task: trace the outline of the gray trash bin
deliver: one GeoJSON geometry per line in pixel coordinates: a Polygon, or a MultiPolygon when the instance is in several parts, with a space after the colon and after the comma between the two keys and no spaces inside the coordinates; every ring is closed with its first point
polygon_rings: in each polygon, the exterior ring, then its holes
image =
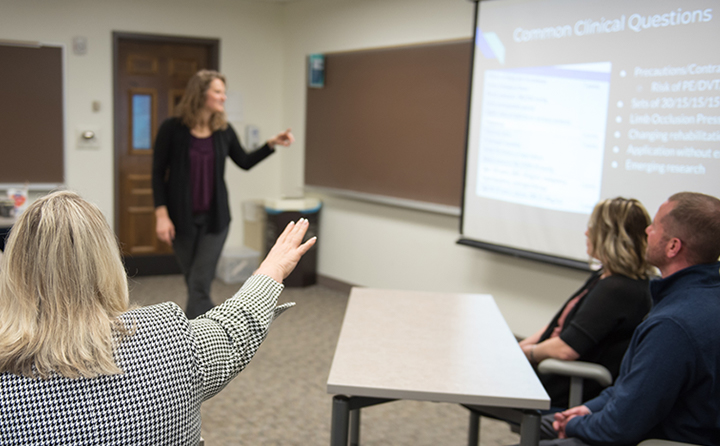
{"type": "MultiPolygon", "coordinates": [[[[266,225],[265,256],[290,221],[296,221],[301,218],[306,218],[310,224],[304,240],[318,235],[320,211],[322,206],[321,200],[310,198],[303,199],[289,199],[269,200],[265,201],[266,225]]],[[[285,286],[292,287],[302,287],[315,284],[317,280],[317,246],[313,246],[302,258],[294,270],[284,281],[285,286]]]]}

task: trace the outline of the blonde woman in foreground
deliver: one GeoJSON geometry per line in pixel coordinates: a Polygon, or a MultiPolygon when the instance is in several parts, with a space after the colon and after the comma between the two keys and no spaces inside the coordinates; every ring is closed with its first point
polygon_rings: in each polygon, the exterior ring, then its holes
{"type": "Polygon", "coordinates": [[[315,242],[315,237],[301,244],[308,225],[306,219],[288,225],[256,272],[230,300],[192,321],[172,302],[141,308],[130,308],[127,281],[116,238],[98,208],[71,192],[55,192],[34,202],[13,226],[0,267],[0,445],[88,444],[149,444],[196,445],[200,438],[200,404],[219,392],[247,365],[266,336],[272,321],[293,303],[275,306],[285,279],[303,255],[315,242]]]}

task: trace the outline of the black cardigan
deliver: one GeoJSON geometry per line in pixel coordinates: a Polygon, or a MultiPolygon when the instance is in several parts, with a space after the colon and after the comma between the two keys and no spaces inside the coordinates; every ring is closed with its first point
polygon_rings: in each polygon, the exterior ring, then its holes
{"type": "MultiPolygon", "coordinates": [[[[169,118],[163,122],[158,131],[153,152],[152,182],[154,203],[155,207],[167,206],[169,216],[175,226],[176,234],[188,234],[192,223],[192,187],[190,183],[190,168],[189,149],[191,138],[190,129],[182,123],[179,118],[169,118]]],[[[224,179],[225,161],[228,156],[242,169],[248,170],[274,152],[274,149],[266,144],[254,152],[248,153],[242,147],[237,136],[229,123],[227,129],[215,131],[212,135],[215,154],[214,185],[213,199],[209,213],[209,232],[216,233],[226,228],[231,220],[228,202],[228,193],[224,179]]]]}

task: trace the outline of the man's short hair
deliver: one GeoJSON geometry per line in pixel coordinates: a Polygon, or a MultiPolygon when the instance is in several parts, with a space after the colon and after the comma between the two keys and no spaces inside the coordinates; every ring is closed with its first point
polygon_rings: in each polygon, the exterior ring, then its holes
{"type": "Polygon", "coordinates": [[[679,238],[687,249],[688,260],[693,264],[704,264],[716,262],[720,256],[720,199],[705,194],[690,192],[679,192],[667,199],[675,205],[662,221],[667,236],[679,238]]]}

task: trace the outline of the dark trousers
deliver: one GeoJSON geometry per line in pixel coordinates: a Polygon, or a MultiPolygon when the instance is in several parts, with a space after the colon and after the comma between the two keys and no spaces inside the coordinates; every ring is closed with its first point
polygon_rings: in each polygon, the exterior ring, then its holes
{"type": "Polygon", "coordinates": [[[193,217],[193,223],[191,233],[177,234],[173,242],[173,247],[177,259],[184,274],[188,291],[188,298],[185,312],[188,318],[192,319],[203,314],[214,307],[210,297],[211,284],[215,276],[217,264],[228,233],[228,227],[219,233],[208,233],[208,214],[200,214],[193,217]]]}

